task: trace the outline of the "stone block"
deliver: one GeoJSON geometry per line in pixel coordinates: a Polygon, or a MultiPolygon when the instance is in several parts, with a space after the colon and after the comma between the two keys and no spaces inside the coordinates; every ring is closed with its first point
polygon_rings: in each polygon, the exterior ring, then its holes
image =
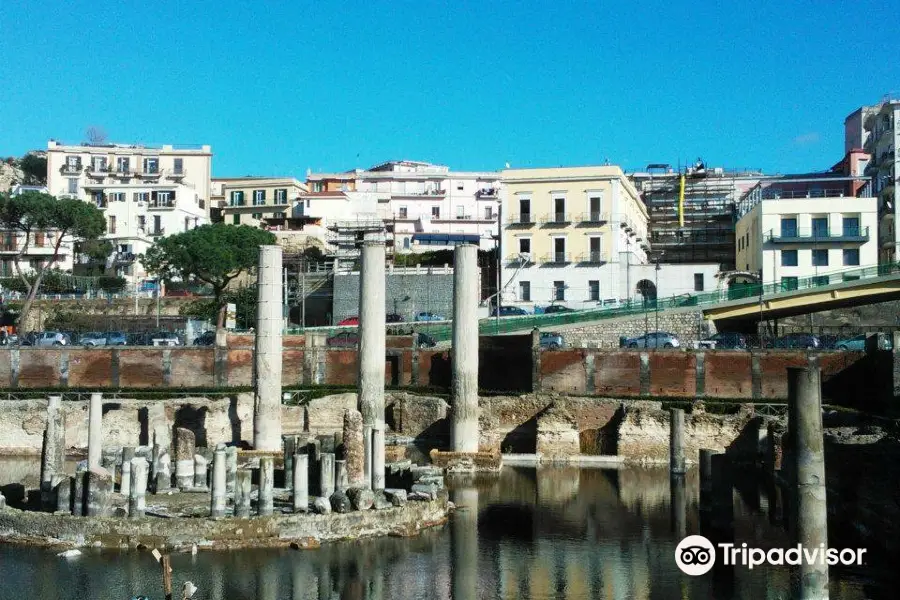
{"type": "Polygon", "coordinates": [[[316,497],[313,502],[313,509],[315,513],[320,514],[331,514],[331,504],[328,498],[322,497],[316,497]]]}
{"type": "Polygon", "coordinates": [[[336,513],[341,513],[341,514],[349,512],[353,510],[353,506],[347,494],[341,491],[333,492],[329,498],[332,511],[336,513]]]}
{"type": "Polygon", "coordinates": [[[347,493],[354,510],[368,510],[372,508],[375,500],[375,494],[372,490],[365,488],[350,488],[347,493]]]}
{"type": "Polygon", "coordinates": [[[372,509],[373,508],[376,510],[382,510],[390,508],[394,505],[387,497],[384,490],[377,490],[373,492],[374,498],[372,509]]]}
{"type": "Polygon", "coordinates": [[[395,489],[389,488],[384,490],[383,490],[385,497],[390,501],[393,506],[403,506],[407,503],[408,497],[406,489],[393,488],[395,489]]]}
{"type": "Polygon", "coordinates": [[[411,496],[417,494],[423,494],[427,496],[429,500],[437,499],[438,492],[439,488],[435,484],[431,483],[427,484],[417,483],[411,487],[411,496]]]}

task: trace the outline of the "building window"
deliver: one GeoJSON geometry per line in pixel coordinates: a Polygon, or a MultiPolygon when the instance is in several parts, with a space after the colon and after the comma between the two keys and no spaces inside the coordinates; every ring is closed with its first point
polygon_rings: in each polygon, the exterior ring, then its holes
{"type": "Polygon", "coordinates": [[[143,162],[143,170],[145,174],[154,174],[158,173],[159,169],[159,162],[158,158],[145,158],[143,162]]]}
{"type": "Polygon", "coordinates": [[[519,253],[524,254],[530,254],[531,250],[531,238],[519,238],[519,253]]]}
{"type": "Polygon", "coordinates": [[[78,194],[78,179],[72,178],[68,178],[68,194],[78,194]]]}
{"type": "Polygon", "coordinates": [[[565,291],[566,287],[564,281],[554,281],[553,286],[554,294],[553,301],[565,301],[565,291]]]}
{"type": "Polygon", "coordinates": [[[828,221],[827,217],[817,217],[811,219],[812,230],[812,234],[815,239],[828,239],[828,221]]]}
{"type": "Polygon", "coordinates": [[[184,231],[187,232],[190,228],[190,219],[189,217],[185,217],[184,220],[184,231]]]}
{"type": "Polygon", "coordinates": [[[276,204],[287,204],[287,189],[275,189],[275,200],[276,204]]]}
{"type": "Polygon", "coordinates": [[[240,214],[234,214],[232,220],[234,225],[239,225],[240,223],[240,214]]]}
{"type": "Polygon", "coordinates": [[[458,184],[457,186],[457,190],[459,191],[463,191],[464,189],[464,188],[463,184],[458,184]]]}
{"type": "Polygon", "coordinates": [[[253,195],[253,205],[256,206],[265,205],[266,194],[266,190],[254,190],[253,195]]]}
{"type": "Polygon", "coordinates": [[[149,202],[150,198],[150,192],[135,192],[133,195],[133,202],[149,202]]]}
{"type": "Polygon", "coordinates": [[[519,201],[520,207],[520,214],[519,223],[531,223],[530,199],[522,199],[519,201]]]}
{"type": "Polygon", "coordinates": [[[600,289],[599,280],[588,280],[589,290],[589,301],[600,301],[600,289]]]}
{"type": "Polygon", "coordinates": [[[793,218],[781,218],[781,237],[797,237],[797,219],[792,217],[793,218]]]}
{"type": "Polygon", "coordinates": [[[465,217],[465,206],[463,205],[456,205],[456,218],[459,219],[464,219],[465,217]]]}
{"type": "Polygon", "coordinates": [[[567,262],[566,249],[566,238],[562,237],[553,238],[553,248],[552,261],[556,263],[563,263],[567,262]]]}
{"type": "Polygon", "coordinates": [[[812,266],[828,266],[828,249],[813,249],[812,252],[812,266]]]}
{"type": "Polygon", "coordinates": [[[410,238],[408,237],[404,237],[403,241],[403,245],[404,249],[409,250],[410,248],[410,238]]]}
{"type": "Polygon", "coordinates": [[[440,207],[438,206],[432,206],[431,208],[431,212],[432,218],[437,219],[441,218],[440,217],[440,207]]]}
{"type": "Polygon", "coordinates": [[[407,207],[403,206],[399,207],[399,212],[398,217],[401,219],[406,219],[408,214],[407,211],[407,207]]]}
{"type": "Polygon", "coordinates": [[[781,277],[781,287],[782,291],[792,291],[798,289],[798,277],[794,276],[788,277],[781,277]]]}
{"type": "Polygon", "coordinates": [[[860,260],[859,249],[843,249],[843,266],[859,266],[860,260]]]}
{"type": "Polygon", "coordinates": [[[843,235],[849,237],[855,237],[860,235],[860,221],[859,217],[848,217],[844,216],[842,220],[843,230],[843,235]]]}
{"type": "Polygon", "coordinates": [[[812,278],[813,286],[817,287],[820,286],[828,286],[830,282],[830,278],[827,274],[822,276],[815,276],[812,278]]]}
{"type": "Polygon", "coordinates": [[[110,194],[110,200],[116,202],[126,202],[126,192],[115,192],[110,194]]]}
{"type": "Polygon", "coordinates": [[[183,158],[175,158],[173,162],[173,172],[176,174],[183,174],[183,158]]]}
{"type": "Polygon", "coordinates": [[[231,191],[230,206],[244,206],[244,191],[231,191]]]}
{"type": "Polygon", "coordinates": [[[781,250],[781,266],[787,266],[794,267],[798,266],[798,250],[781,250]]]}
{"type": "Polygon", "coordinates": [[[116,232],[116,218],[113,214],[108,217],[108,233],[111,234],[115,234],[116,232]]]}
{"type": "Polygon", "coordinates": [[[313,192],[321,192],[325,191],[323,182],[314,182],[313,185],[313,192]]]}
{"type": "Polygon", "coordinates": [[[146,218],[144,215],[140,215],[139,217],[138,215],[138,228],[141,232],[145,231],[146,225],[146,218]]]}
{"type": "Polygon", "coordinates": [[[529,281],[519,281],[519,300],[525,302],[531,302],[531,289],[529,281]]]}
{"type": "Polygon", "coordinates": [[[38,258],[36,259],[30,259],[29,263],[32,270],[38,270],[44,267],[45,261],[46,260],[38,258]]]}
{"type": "Polygon", "coordinates": [[[597,196],[593,196],[589,198],[589,202],[590,222],[597,222],[601,220],[601,201],[602,203],[601,197],[597,196]]]}
{"type": "Polygon", "coordinates": [[[92,170],[96,172],[101,172],[106,171],[106,165],[107,159],[104,157],[92,157],[92,170]]]}
{"type": "Polygon", "coordinates": [[[694,273],[694,291],[704,291],[704,273],[694,273]]]}
{"type": "Polygon", "coordinates": [[[566,202],[565,197],[558,197],[553,199],[554,207],[554,212],[552,221],[555,223],[563,223],[567,221],[565,208],[566,202]]]}
{"type": "Polygon", "coordinates": [[[161,216],[157,215],[153,216],[154,222],[154,228],[153,230],[155,234],[160,234],[164,231],[161,225],[161,216]]]}
{"type": "Polygon", "coordinates": [[[484,219],[487,220],[491,220],[494,218],[493,211],[492,207],[488,206],[484,208],[484,219]]]}
{"type": "Polygon", "coordinates": [[[251,216],[251,218],[256,220],[260,220],[263,218],[263,214],[261,213],[252,213],[251,216]]]}
{"type": "Polygon", "coordinates": [[[71,169],[80,169],[81,161],[81,157],[74,155],[70,155],[66,156],[66,165],[71,169]]]}
{"type": "Polygon", "coordinates": [[[121,173],[125,173],[129,172],[130,168],[130,159],[127,157],[117,157],[117,171],[121,173]]]}

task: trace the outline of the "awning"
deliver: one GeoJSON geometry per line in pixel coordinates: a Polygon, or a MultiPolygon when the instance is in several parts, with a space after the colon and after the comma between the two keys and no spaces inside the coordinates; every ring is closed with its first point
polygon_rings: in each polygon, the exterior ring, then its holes
{"type": "Polygon", "coordinates": [[[453,245],[467,243],[479,245],[480,236],[476,234],[452,234],[430,233],[418,233],[413,235],[413,242],[425,245],[453,245]]]}

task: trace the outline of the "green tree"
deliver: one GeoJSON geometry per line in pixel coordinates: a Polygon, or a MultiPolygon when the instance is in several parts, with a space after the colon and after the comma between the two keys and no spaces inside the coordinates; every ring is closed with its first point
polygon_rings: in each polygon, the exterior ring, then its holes
{"type": "Polygon", "coordinates": [[[105,233],[105,220],[101,211],[94,205],[77,199],[58,199],[50,195],[36,192],[27,192],[18,196],[0,195],[0,227],[15,236],[18,251],[13,260],[18,277],[27,288],[28,292],[17,321],[17,327],[21,327],[28,315],[46,274],[54,270],[64,243],[72,243],[76,240],[95,240],[105,233]],[[52,253],[44,263],[32,264],[32,277],[27,277],[21,265],[24,256],[34,242],[37,233],[51,233],[53,237],[51,244],[52,253]]]}
{"type": "MultiPolygon", "coordinates": [[[[275,244],[276,238],[274,234],[252,226],[217,223],[210,225],[204,225],[185,232],[162,238],[141,257],[141,261],[148,273],[164,280],[180,279],[184,281],[200,281],[212,287],[215,305],[220,308],[224,291],[230,282],[243,273],[258,265],[259,246],[275,244]]],[[[220,326],[223,316],[220,312],[219,321],[220,326]]]]}
{"type": "Polygon", "coordinates": [[[24,184],[41,185],[47,184],[47,161],[46,157],[37,155],[29,152],[18,161],[18,166],[23,172],[25,179],[24,184]]]}

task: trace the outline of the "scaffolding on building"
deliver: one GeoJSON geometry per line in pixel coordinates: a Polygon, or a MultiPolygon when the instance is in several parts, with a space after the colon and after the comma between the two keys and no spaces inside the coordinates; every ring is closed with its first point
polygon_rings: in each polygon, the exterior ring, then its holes
{"type": "Polygon", "coordinates": [[[722,270],[733,270],[735,266],[735,239],[736,205],[744,190],[764,175],[755,170],[728,170],[721,168],[709,169],[699,160],[694,166],[676,170],[665,164],[649,164],[645,172],[630,175],[641,193],[648,212],[651,245],[655,256],[668,263],[719,263],[722,270]],[[680,199],[683,184],[683,200],[680,199]]]}
{"type": "Polygon", "coordinates": [[[388,234],[384,221],[378,217],[359,216],[359,218],[340,220],[329,223],[326,230],[326,246],[329,254],[336,263],[335,269],[352,268],[358,262],[363,242],[370,241],[383,242],[386,247],[386,256],[391,262],[393,258],[394,236],[388,234]]]}

